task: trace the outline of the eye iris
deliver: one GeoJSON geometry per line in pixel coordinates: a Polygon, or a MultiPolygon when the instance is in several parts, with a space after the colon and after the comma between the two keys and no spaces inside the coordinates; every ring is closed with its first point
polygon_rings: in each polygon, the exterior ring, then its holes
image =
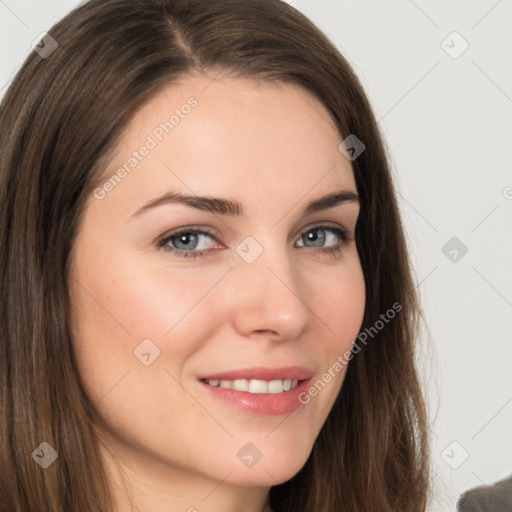
{"type": "Polygon", "coordinates": [[[317,229],[316,230],[312,230],[308,232],[305,236],[307,241],[312,242],[313,242],[314,246],[322,246],[325,242],[325,233],[323,230],[317,229]],[[320,235],[318,234],[321,233],[320,235]]]}
{"type": "Polygon", "coordinates": [[[185,233],[178,236],[173,243],[173,245],[177,248],[188,250],[195,248],[197,245],[197,241],[198,237],[196,234],[192,233],[185,233]],[[191,240],[196,243],[193,243],[193,247],[190,247],[191,240]],[[180,243],[185,245],[185,247],[180,247],[180,243]]]}

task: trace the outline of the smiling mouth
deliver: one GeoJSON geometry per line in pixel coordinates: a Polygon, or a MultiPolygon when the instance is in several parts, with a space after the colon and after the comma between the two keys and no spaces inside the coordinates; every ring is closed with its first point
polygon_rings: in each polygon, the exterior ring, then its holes
{"type": "Polygon", "coordinates": [[[203,382],[213,387],[228,389],[256,394],[280,394],[295,389],[301,381],[297,379],[271,380],[270,381],[255,379],[242,379],[230,380],[208,379],[202,379],[203,382]]]}

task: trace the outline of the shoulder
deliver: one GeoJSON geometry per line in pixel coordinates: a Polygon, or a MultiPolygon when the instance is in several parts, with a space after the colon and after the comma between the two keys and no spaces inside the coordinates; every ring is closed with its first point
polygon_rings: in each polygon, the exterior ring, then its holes
{"type": "Polygon", "coordinates": [[[491,486],[484,486],[469,490],[460,497],[457,507],[458,512],[512,512],[512,476],[491,486]]]}

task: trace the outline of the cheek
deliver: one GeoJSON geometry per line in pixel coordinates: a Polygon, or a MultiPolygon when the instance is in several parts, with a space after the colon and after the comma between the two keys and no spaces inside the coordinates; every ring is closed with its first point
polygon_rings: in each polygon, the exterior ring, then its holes
{"type": "Polygon", "coordinates": [[[78,359],[85,379],[94,383],[99,394],[133,365],[140,366],[135,354],[139,346],[148,347],[151,358],[159,354],[154,364],[166,362],[166,367],[178,367],[199,345],[199,341],[207,335],[205,329],[212,329],[212,321],[217,315],[197,315],[199,309],[204,313],[204,303],[214,307],[210,301],[202,301],[226,271],[222,268],[200,273],[156,266],[159,271],[141,267],[137,260],[132,260],[104,246],[104,252],[96,253],[78,248],[72,274],[71,285],[75,326],[75,343],[78,359]]]}
{"type": "Polygon", "coordinates": [[[314,382],[308,392],[309,398],[317,409],[317,428],[319,429],[327,417],[342,386],[348,365],[350,351],[361,327],[364,315],[366,298],[364,276],[358,259],[354,258],[346,265],[329,272],[329,276],[317,276],[314,286],[316,291],[316,298],[314,310],[319,318],[319,331],[326,335],[318,337],[323,341],[315,346],[315,354],[322,362],[320,381],[314,382]]]}
{"type": "Polygon", "coordinates": [[[342,266],[326,275],[322,279],[318,278],[313,285],[316,291],[310,296],[317,297],[315,303],[315,312],[330,334],[325,339],[326,346],[330,353],[338,355],[348,349],[357,336],[363,320],[366,298],[364,276],[358,259],[354,258],[346,265],[342,266]]]}

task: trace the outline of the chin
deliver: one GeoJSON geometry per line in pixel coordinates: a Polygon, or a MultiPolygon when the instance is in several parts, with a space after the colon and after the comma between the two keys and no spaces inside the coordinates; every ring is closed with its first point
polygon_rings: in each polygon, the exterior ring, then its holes
{"type": "Polygon", "coordinates": [[[258,469],[254,467],[248,470],[237,469],[237,471],[232,473],[226,481],[233,485],[259,487],[272,487],[283,483],[291,479],[301,470],[307,459],[300,464],[293,465],[285,464],[267,465],[258,469]]]}
{"type": "Polygon", "coordinates": [[[305,464],[311,452],[311,447],[303,447],[295,445],[289,449],[285,449],[281,446],[268,445],[262,449],[262,458],[250,468],[238,468],[231,476],[238,481],[240,485],[261,486],[274,486],[286,482],[295,476],[302,468],[305,464]]]}

